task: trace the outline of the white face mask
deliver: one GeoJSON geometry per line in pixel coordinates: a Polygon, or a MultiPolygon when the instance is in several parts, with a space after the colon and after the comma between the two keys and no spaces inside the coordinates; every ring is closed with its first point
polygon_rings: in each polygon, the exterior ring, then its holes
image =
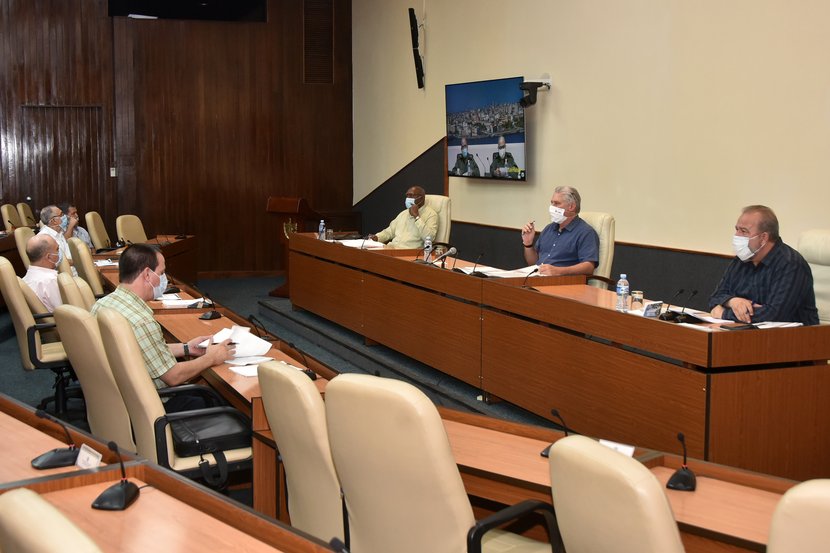
{"type": "Polygon", "coordinates": [[[405,197],[405,205],[406,209],[410,209],[416,202],[415,198],[411,198],[407,197],[406,199],[405,197]]]}
{"type": "Polygon", "coordinates": [[[159,284],[153,287],[153,298],[155,299],[161,297],[168,286],[168,280],[165,273],[158,275],[155,271],[151,271],[159,278],[159,284]]]}
{"type": "Polygon", "coordinates": [[[565,211],[564,209],[550,205],[549,210],[550,215],[552,223],[560,224],[566,220],[565,211]]]}
{"type": "Polygon", "coordinates": [[[745,262],[752,258],[763,245],[763,244],[753,252],[749,246],[749,241],[759,235],[749,237],[734,235],[732,241],[733,250],[736,256],[743,262],[745,262]]]}
{"type": "Polygon", "coordinates": [[[500,157],[504,158],[505,157],[506,147],[504,146],[500,146],[498,149],[498,153],[500,157]]]}

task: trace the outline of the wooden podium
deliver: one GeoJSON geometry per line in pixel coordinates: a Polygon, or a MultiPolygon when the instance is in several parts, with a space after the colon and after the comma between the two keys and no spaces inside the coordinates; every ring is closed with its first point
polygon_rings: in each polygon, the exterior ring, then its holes
{"type": "Polygon", "coordinates": [[[285,271],[285,283],[269,292],[271,296],[288,298],[289,294],[289,273],[288,268],[289,254],[287,222],[296,223],[296,231],[305,232],[308,221],[318,221],[322,218],[320,214],[311,208],[306,200],[300,197],[292,197],[270,196],[267,201],[266,212],[276,214],[282,230],[279,234],[281,249],[282,266],[285,271]]]}

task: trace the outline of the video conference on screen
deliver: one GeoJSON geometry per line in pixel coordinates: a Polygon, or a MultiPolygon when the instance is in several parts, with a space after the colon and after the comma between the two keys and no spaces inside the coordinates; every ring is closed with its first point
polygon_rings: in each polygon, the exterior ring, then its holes
{"type": "Polygon", "coordinates": [[[523,95],[520,86],[524,80],[522,76],[501,79],[446,85],[447,151],[449,176],[514,180],[526,180],[525,110],[519,103],[523,95]]]}

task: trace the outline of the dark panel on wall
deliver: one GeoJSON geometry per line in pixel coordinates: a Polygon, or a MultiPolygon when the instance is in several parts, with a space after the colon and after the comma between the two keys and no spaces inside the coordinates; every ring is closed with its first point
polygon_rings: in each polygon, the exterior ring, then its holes
{"type": "Polygon", "coordinates": [[[485,265],[509,269],[521,268],[527,265],[524,259],[520,233],[518,229],[510,229],[453,221],[451,230],[452,242],[458,250],[461,258],[473,261],[477,258],[479,254],[483,254],[480,262],[485,265]]]}
{"type": "Polygon", "coordinates": [[[16,203],[30,196],[33,209],[37,210],[47,204],[72,199],[84,210],[98,210],[108,223],[114,221],[116,210],[114,185],[107,175],[112,158],[112,21],[106,16],[106,3],[100,0],[78,0],[70,2],[58,0],[0,0],[0,165],[0,202],[16,203]]]}
{"type": "Polygon", "coordinates": [[[445,139],[441,140],[411,162],[355,205],[354,210],[360,212],[362,217],[362,233],[375,233],[385,228],[394,217],[404,209],[404,201],[406,190],[415,185],[423,187],[428,194],[445,195],[444,181],[446,172],[443,167],[445,152],[445,139]]]}
{"type": "Polygon", "coordinates": [[[304,12],[303,18],[304,34],[304,79],[307,84],[331,84],[333,76],[333,41],[332,0],[304,0],[303,4],[304,12]]]}

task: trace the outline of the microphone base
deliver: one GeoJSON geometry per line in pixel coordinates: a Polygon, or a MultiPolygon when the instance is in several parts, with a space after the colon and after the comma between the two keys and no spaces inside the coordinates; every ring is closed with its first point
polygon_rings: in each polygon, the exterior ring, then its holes
{"type": "Polygon", "coordinates": [[[678,491],[689,491],[687,492],[695,491],[696,487],[696,476],[691,470],[684,466],[676,471],[669,480],[666,486],[668,489],[672,489],[678,491]]]}
{"type": "Polygon", "coordinates": [[[488,278],[490,277],[486,274],[479,271],[474,271],[469,275],[471,276],[479,278],[488,278]]]}
{"type": "Polygon", "coordinates": [[[423,260],[424,259],[415,259],[414,262],[420,264],[432,264],[432,262],[423,260]]]}
{"type": "Polygon", "coordinates": [[[677,323],[696,324],[705,323],[708,322],[695,316],[689,313],[681,313],[676,317],[675,322],[677,323]]]}
{"type": "Polygon", "coordinates": [[[221,318],[222,315],[217,311],[216,310],[213,310],[206,312],[198,318],[204,320],[212,320],[216,319],[221,318]]]}
{"type": "Polygon", "coordinates": [[[123,479],[122,481],[109,487],[97,497],[92,504],[92,508],[100,510],[117,511],[124,510],[128,507],[138,498],[140,491],[136,484],[123,479]]]}
{"type": "Polygon", "coordinates": [[[74,447],[70,447],[51,450],[33,459],[31,462],[32,467],[36,469],[41,470],[71,466],[75,465],[80,450],[74,447]]]}
{"type": "Polygon", "coordinates": [[[670,311],[666,311],[658,316],[658,319],[664,321],[674,321],[677,319],[678,315],[676,312],[670,311]]]}

